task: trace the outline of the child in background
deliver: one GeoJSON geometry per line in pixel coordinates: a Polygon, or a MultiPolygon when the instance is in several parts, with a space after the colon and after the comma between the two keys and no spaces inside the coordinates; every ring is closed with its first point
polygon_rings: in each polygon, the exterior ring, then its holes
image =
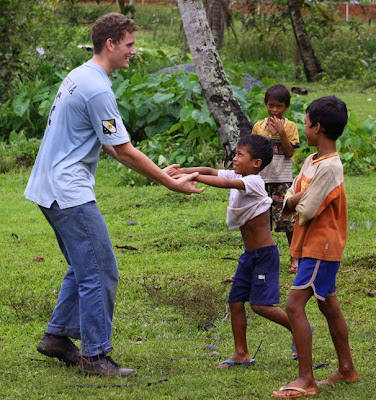
{"type": "MultiPolygon", "coordinates": [[[[292,215],[288,217],[282,217],[283,199],[293,180],[292,169],[292,159],[294,148],[299,147],[299,136],[296,124],[285,117],[283,115],[290,105],[290,92],[284,85],[276,84],[267,89],[265,96],[265,103],[269,116],[263,120],[256,122],[252,130],[252,134],[256,134],[264,136],[270,139],[273,145],[273,160],[260,174],[266,185],[266,190],[273,201],[271,215],[271,227],[277,232],[286,232],[287,239],[290,246],[294,227],[294,219],[292,215]]],[[[298,262],[297,258],[291,257],[289,270],[292,274],[297,272],[298,262]]]]}
{"type": "Polygon", "coordinates": [[[245,135],[239,139],[236,149],[236,154],[233,160],[234,170],[218,170],[207,167],[179,168],[179,165],[173,165],[164,169],[169,175],[176,176],[181,173],[200,172],[196,180],[208,185],[221,188],[231,189],[230,193],[229,206],[227,210],[227,223],[230,230],[240,229],[246,251],[240,256],[238,267],[233,282],[229,297],[232,327],[235,345],[235,353],[228,359],[218,364],[217,368],[228,368],[234,366],[248,366],[255,362],[251,359],[247,346],[246,333],[247,321],[245,309],[245,302],[249,302],[253,311],[262,316],[285,327],[291,332],[290,324],[285,311],[273,305],[279,303],[279,252],[273,240],[270,229],[270,206],[272,201],[265,190],[265,185],[259,173],[273,159],[273,151],[271,143],[267,138],[256,135],[245,135]]]}
{"type": "Polygon", "coordinates": [[[336,150],[336,141],[342,133],[347,121],[347,109],[345,103],[334,96],[326,96],[313,101],[308,107],[305,120],[305,132],[309,146],[317,147],[317,152],[306,159],[299,174],[295,179],[285,198],[285,210],[297,212],[296,223],[290,250],[293,256],[299,258],[299,268],[287,301],[287,312],[293,331],[294,339],[299,357],[299,375],[297,379],[273,393],[274,398],[292,398],[313,396],[318,393],[317,386],[344,382],[350,383],[358,380],[358,375],[352,360],[348,339],[348,329],[336,297],[336,278],[347,237],[347,210],[342,163],[336,150]],[[319,309],[326,319],[338,359],[338,370],[324,381],[315,382],[312,369],[312,335],[305,311],[305,305],[312,296],[316,296],[319,309]]]}

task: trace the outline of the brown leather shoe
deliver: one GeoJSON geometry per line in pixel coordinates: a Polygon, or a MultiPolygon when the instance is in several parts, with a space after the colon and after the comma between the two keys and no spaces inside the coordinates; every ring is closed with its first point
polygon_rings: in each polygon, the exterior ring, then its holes
{"type": "Polygon", "coordinates": [[[44,355],[57,358],[61,361],[63,361],[68,365],[74,365],[79,363],[80,359],[80,352],[78,348],[68,337],[62,336],[51,335],[45,333],[41,341],[37,347],[37,351],[44,355]]]}
{"type": "Polygon", "coordinates": [[[89,360],[84,357],[81,357],[81,361],[78,370],[81,373],[89,375],[107,376],[116,377],[126,377],[137,374],[135,370],[126,368],[122,368],[109,356],[104,356],[94,361],[89,360]]]}

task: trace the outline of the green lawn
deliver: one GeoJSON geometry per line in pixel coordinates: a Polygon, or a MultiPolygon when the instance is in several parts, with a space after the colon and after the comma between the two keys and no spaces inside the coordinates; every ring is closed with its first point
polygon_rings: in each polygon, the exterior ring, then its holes
{"type": "MultiPolygon", "coordinates": [[[[38,354],[35,348],[43,333],[56,300],[61,280],[66,267],[50,228],[35,205],[22,197],[29,172],[16,172],[0,176],[2,222],[0,226],[0,350],[0,398],[5,399],[77,399],[84,398],[107,399],[269,399],[272,392],[297,375],[297,363],[290,359],[290,336],[284,329],[249,312],[248,342],[251,352],[255,352],[261,340],[262,344],[254,367],[221,371],[215,369],[216,363],[232,354],[233,346],[230,322],[223,322],[229,285],[224,280],[233,274],[242,248],[239,232],[228,232],[225,222],[228,191],[209,187],[201,196],[187,196],[176,194],[158,186],[129,188],[117,186],[114,164],[103,160],[98,171],[96,191],[99,205],[108,224],[119,263],[120,282],[115,312],[113,339],[114,345],[113,358],[124,365],[138,370],[137,376],[122,380],[79,376],[74,369],[38,354]],[[212,351],[204,348],[208,345],[215,345],[219,354],[210,355],[212,351]],[[132,246],[136,250],[128,250],[123,246],[132,246]],[[126,225],[131,220],[137,225],[126,225]]],[[[352,353],[361,378],[360,382],[351,385],[341,384],[321,390],[320,399],[374,399],[374,391],[376,340],[375,318],[376,314],[376,300],[364,291],[376,291],[376,219],[374,205],[376,201],[376,176],[346,177],[349,211],[349,237],[344,259],[338,278],[338,293],[349,328],[352,353]]],[[[314,372],[317,379],[323,379],[336,369],[336,357],[325,322],[318,310],[315,301],[311,299],[307,308],[308,317],[315,327],[313,341],[314,365],[324,364],[314,372]]],[[[288,271],[288,251],[285,236],[275,234],[281,254],[281,305],[285,303],[293,277],[288,271]]]]}
{"type": "Polygon", "coordinates": [[[364,121],[367,119],[376,119],[376,92],[371,90],[362,91],[354,89],[349,90],[341,90],[329,86],[325,86],[321,83],[303,83],[305,84],[287,83],[290,90],[292,86],[304,87],[308,89],[308,95],[302,97],[309,103],[315,99],[323,96],[334,95],[343,100],[347,105],[349,111],[354,113],[358,117],[359,121],[364,121]]]}

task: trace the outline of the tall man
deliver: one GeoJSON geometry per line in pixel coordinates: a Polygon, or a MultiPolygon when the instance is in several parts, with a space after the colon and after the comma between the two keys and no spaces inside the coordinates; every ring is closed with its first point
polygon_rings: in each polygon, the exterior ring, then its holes
{"type": "Polygon", "coordinates": [[[38,204],[42,212],[53,229],[62,252],[68,264],[68,271],[63,280],[57,303],[43,338],[37,347],[39,352],[50,357],[55,357],[69,364],[79,364],[79,372],[92,375],[125,376],[134,374],[134,370],[122,368],[106,354],[112,350],[111,336],[114,305],[118,281],[118,269],[106,224],[97,206],[94,191],[94,176],[101,148],[121,163],[167,187],[172,190],[186,194],[201,193],[193,180],[198,174],[187,175],[177,180],[170,177],[141,152],[134,148],[119,113],[109,77],[114,70],[128,68],[131,57],[136,54],[135,43],[135,32],[137,27],[134,21],[120,14],[110,13],[99,18],[92,27],[92,40],[94,47],[94,55],[92,59],[70,72],[61,85],[50,113],[43,140],[25,192],[26,198],[38,204]],[[79,350],[69,338],[81,339],[81,355],[79,350]]]}

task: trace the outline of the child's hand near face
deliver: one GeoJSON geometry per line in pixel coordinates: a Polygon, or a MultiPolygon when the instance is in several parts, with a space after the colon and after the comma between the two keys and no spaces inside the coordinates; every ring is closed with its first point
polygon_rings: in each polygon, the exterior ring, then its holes
{"type": "Polygon", "coordinates": [[[273,134],[277,132],[278,132],[279,135],[284,132],[284,123],[282,118],[279,118],[275,116],[269,116],[268,121],[268,130],[273,134]]]}

